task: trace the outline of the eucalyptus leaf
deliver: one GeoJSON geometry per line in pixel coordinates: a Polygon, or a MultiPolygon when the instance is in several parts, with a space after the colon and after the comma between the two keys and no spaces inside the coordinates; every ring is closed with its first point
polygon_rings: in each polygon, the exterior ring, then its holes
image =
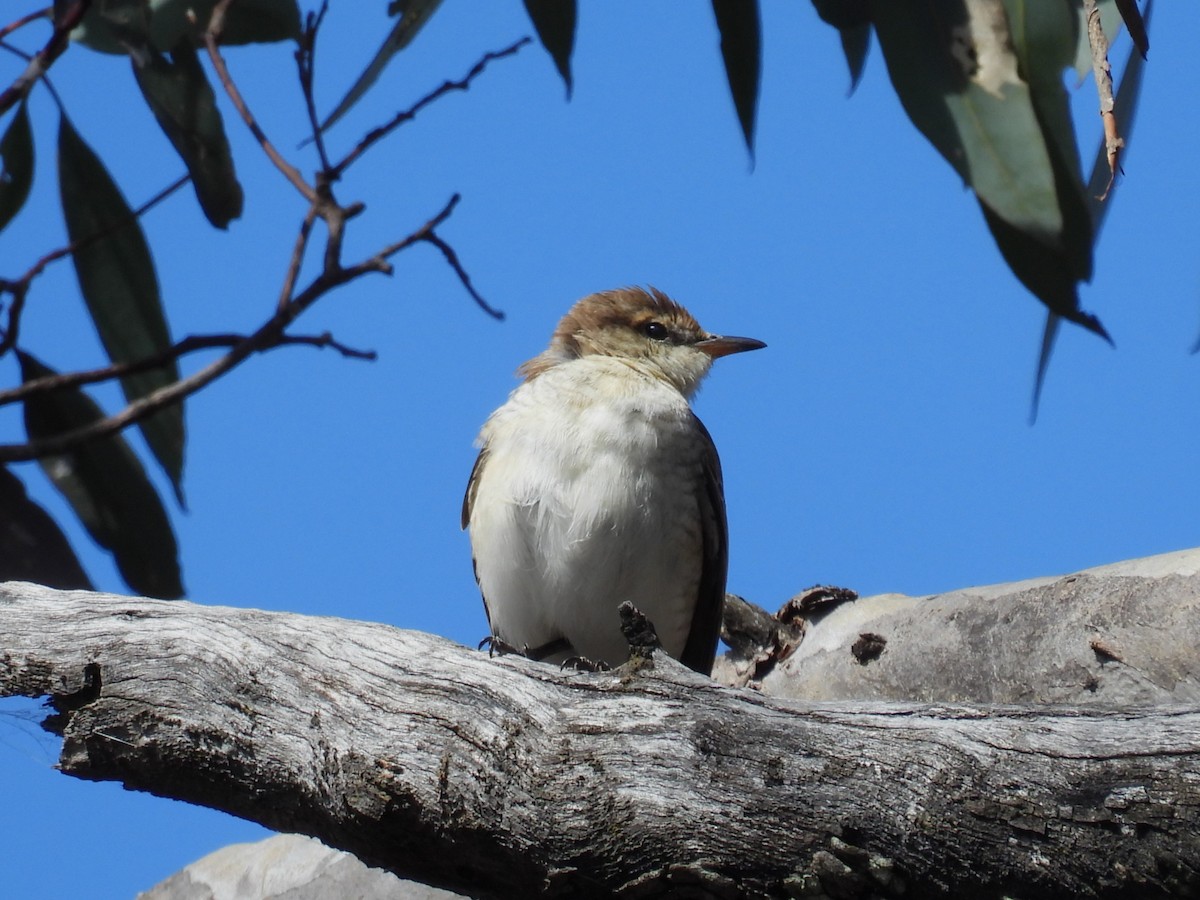
{"type": "Polygon", "coordinates": [[[761,24],[758,0],[711,0],[721,38],[720,45],[726,73],[739,121],[747,147],[753,156],[755,127],[761,74],[761,24]]]}
{"type": "MultiPolygon", "coordinates": [[[[81,291],[106,352],[113,362],[133,362],[159,353],[171,345],[151,255],[139,222],[101,161],[63,115],[60,121],[58,148],[59,188],[68,234],[75,248],[72,256],[81,291]]],[[[173,405],[138,423],[150,449],[171,480],[180,503],[185,436],[182,404],[173,405]]],[[[178,368],[173,362],[156,369],[125,376],[120,381],[127,400],[133,401],[178,380],[178,368]]]]}
{"type": "Polygon", "coordinates": [[[1020,281],[1052,311],[1108,339],[1099,320],[1079,309],[1077,283],[1090,277],[1092,234],[1078,173],[1077,154],[1057,85],[1051,87],[1051,69],[1033,75],[1034,83],[1027,82],[1018,44],[1028,51],[1041,42],[1053,49],[1052,66],[1066,67],[1070,58],[1070,20],[1012,2],[1009,7],[1037,24],[1031,33],[1020,16],[1014,33],[1004,0],[931,0],[921,3],[872,0],[870,10],[892,81],[910,118],[974,191],[1002,255],[1020,281]]]}
{"type": "Polygon", "coordinates": [[[838,29],[843,49],[851,75],[851,93],[855,90],[862,77],[870,42],[871,22],[868,0],[813,0],[814,8],[823,21],[838,29]]]}
{"type": "Polygon", "coordinates": [[[400,18],[388,33],[379,49],[347,93],[321,125],[322,131],[328,129],[346,113],[373,85],[393,56],[409,45],[439,6],[442,0],[393,0],[388,9],[389,16],[399,14],[400,18]]]}
{"type": "Polygon", "coordinates": [[[4,229],[23,206],[30,192],[34,170],[34,147],[26,100],[21,101],[0,142],[0,232],[4,229]]]}
{"type": "MultiPolygon", "coordinates": [[[[63,495],[96,543],[110,551],[125,582],[139,594],[171,600],[183,595],[176,540],[164,506],[135,454],[119,434],[84,442],[63,453],[38,460],[46,474],[63,495]]],[[[24,420],[29,439],[35,442],[88,426],[104,417],[101,409],[81,390],[71,388],[31,395],[24,401],[24,420]]],[[[23,382],[54,375],[54,371],[29,354],[18,351],[23,382]]]]}
{"type": "Polygon", "coordinates": [[[577,22],[577,0],[524,0],[525,7],[543,46],[551,56],[565,84],[569,99],[573,89],[571,62],[577,22]]]}
{"type": "MultiPolygon", "coordinates": [[[[123,55],[133,49],[152,48],[165,53],[187,38],[198,44],[200,32],[206,27],[217,0],[94,0],[80,24],[71,34],[72,39],[98,52],[123,55]],[[189,14],[194,14],[197,25],[193,25],[189,14]]],[[[298,39],[301,32],[300,10],[295,0],[238,0],[227,8],[221,35],[222,44],[229,45],[275,42],[298,39]]],[[[70,5],[70,0],[56,0],[55,8],[58,15],[70,5]]]]}
{"type": "Polygon", "coordinates": [[[90,590],[94,588],[62,531],[45,509],[28,497],[23,482],[6,467],[0,466],[0,581],[29,581],[62,590],[83,589],[90,590]]]}
{"type": "Polygon", "coordinates": [[[224,229],[231,220],[242,215],[243,193],[235,172],[229,145],[213,92],[194,49],[186,44],[179,44],[169,58],[154,51],[131,55],[136,80],[156,119],[187,167],[201,208],[212,225],[224,229]]]}

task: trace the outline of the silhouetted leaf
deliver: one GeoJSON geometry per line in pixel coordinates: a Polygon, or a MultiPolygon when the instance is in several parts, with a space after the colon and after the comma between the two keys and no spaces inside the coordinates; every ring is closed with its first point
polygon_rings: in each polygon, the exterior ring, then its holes
{"type": "Polygon", "coordinates": [[[739,120],[747,147],[753,156],[755,126],[761,71],[761,30],[758,0],[711,0],[721,38],[721,50],[727,76],[739,120]]]}
{"type": "Polygon", "coordinates": [[[0,466],[0,581],[28,581],[63,590],[78,589],[94,589],[62,531],[47,512],[39,505],[28,498],[23,482],[5,467],[0,466]]]}
{"type": "Polygon", "coordinates": [[[870,42],[871,23],[867,0],[813,0],[813,4],[819,16],[826,22],[839,30],[843,50],[851,75],[851,94],[855,90],[862,76],[870,42]]]}
{"type": "MultiPolygon", "coordinates": [[[[1078,309],[1077,282],[1091,275],[1091,224],[1086,214],[1074,152],[1065,155],[1059,146],[1071,132],[1052,90],[1036,98],[1019,65],[1003,6],[999,4],[968,4],[961,0],[934,0],[919,4],[899,4],[884,0],[871,0],[872,16],[894,86],[910,118],[975,191],[989,226],[1007,263],[1023,284],[1054,312],[1108,339],[1097,318],[1078,309]]],[[[1060,52],[1062,65],[1069,63],[1069,48],[1060,52]]]]}
{"type": "Polygon", "coordinates": [[[1114,0],[1134,44],[1143,59],[1147,57],[1149,44],[1148,40],[1147,27],[1137,7],[1135,0],[1114,0]]]}
{"type": "MultiPolygon", "coordinates": [[[[169,347],[171,342],[160,300],[156,273],[141,227],[101,161],[63,115],[60,122],[58,152],[60,192],[69,238],[78,245],[72,256],[82,293],[106,351],[113,362],[129,362],[146,358],[169,347]]],[[[181,404],[166,408],[141,422],[139,426],[157,460],[170,478],[180,503],[184,445],[183,409],[181,404]]],[[[175,362],[157,369],[125,376],[120,381],[127,400],[135,400],[179,379],[175,362]]]]}
{"type": "MultiPolygon", "coordinates": [[[[149,46],[161,52],[167,52],[206,27],[217,0],[157,0],[152,5],[144,0],[106,0],[102,3],[93,3],[81,24],[72,34],[73,39],[98,52],[124,55],[132,48],[139,49],[149,46]],[[194,12],[198,24],[193,26],[189,20],[189,11],[194,12]]],[[[296,0],[238,0],[228,7],[221,36],[222,45],[275,42],[298,38],[301,31],[300,13],[296,0]]],[[[65,8],[71,0],[56,0],[56,11],[65,8]]]]}
{"type": "Polygon", "coordinates": [[[183,42],[175,48],[170,59],[151,50],[131,55],[135,77],[157,121],[187,166],[201,207],[212,225],[223,229],[242,213],[243,193],[237,179],[221,116],[216,106],[214,94],[193,48],[183,42]]]}
{"type": "Polygon", "coordinates": [[[23,100],[18,107],[0,142],[0,230],[3,230],[25,203],[31,188],[34,169],[34,151],[32,133],[29,122],[27,103],[23,100]]]}
{"type": "MultiPolygon", "coordinates": [[[[1084,196],[1093,230],[1093,241],[1097,241],[1117,186],[1116,180],[1109,186],[1110,173],[1105,139],[1101,137],[1084,196]]],[[[1145,59],[1135,47],[1130,51],[1114,101],[1114,114],[1124,139],[1128,141],[1132,133],[1140,91],[1145,59]]],[[[1059,317],[1053,312],[1049,312],[1044,330],[1035,378],[1031,420],[1036,420],[1040,397],[1059,328],[1059,317]]],[[[1152,8],[1152,0],[1147,1],[1144,21],[1148,29],[1152,8]]],[[[1086,29],[1080,17],[1080,27],[1086,29]]]]}
{"type": "MultiPolygon", "coordinates": [[[[115,435],[86,442],[62,454],[40,459],[39,463],[97,543],[112,552],[121,575],[133,590],[146,595],[171,600],[183,595],[176,540],[165,510],[141,463],[121,436],[115,435]]],[[[71,388],[29,396],[24,403],[25,426],[30,440],[37,441],[85,427],[103,418],[101,409],[81,391],[71,388]]],[[[27,353],[18,352],[23,382],[56,374],[49,368],[27,353]]]]}
{"type": "Polygon", "coordinates": [[[393,0],[388,7],[388,15],[400,14],[400,18],[392,28],[378,51],[347,93],[321,125],[322,130],[328,129],[350,109],[372,86],[393,56],[409,44],[440,5],[441,0],[393,0]]]}
{"type": "Polygon", "coordinates": [[[571,64],[577,18],[577,0],[524,0],[524,5],[542,44],[551,56],[566,86],[568,99],[573,91],[571,64]]]}

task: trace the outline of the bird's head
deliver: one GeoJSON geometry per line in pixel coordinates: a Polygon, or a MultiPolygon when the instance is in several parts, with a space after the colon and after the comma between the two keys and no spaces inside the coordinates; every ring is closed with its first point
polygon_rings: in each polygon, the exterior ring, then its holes
{"type": "Polygon", "coordinates": [[[705,331],[687,310],[657,289],[624,288],[590,295],[577,302],[559,323],[546,351],[522,365],[518,372],[529,380],[550,368],[573,360],[599,356],[626,360],[670,383],[685,396],[691,397],[709,370],[714,359],[730,354],[766,347],[763,342],[751,338],[719,336],[705,331]]]}

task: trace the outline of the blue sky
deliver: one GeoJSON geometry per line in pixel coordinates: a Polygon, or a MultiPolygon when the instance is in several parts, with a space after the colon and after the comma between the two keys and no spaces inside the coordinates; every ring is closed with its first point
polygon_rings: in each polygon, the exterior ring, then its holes
{"type": "MultiPolygon", "coordinates": [[[[751,169],[724,80],[709,5],[656,2],[582,5],[572,102],[540,46],[495,64],[467,93],[446,97],[373,151],[337,189],[341,201],[364,200],[368,212],[352,224],[346,255],[354,260],[415,229],[458,191],[464,200],[443,230],[486,298],[508,314],[501,324],[480,313],[435,250],[420,246],[397,258],[395,276],[369,278],[325,299],[296,328],[380,352],[375,364],[296,347],[255,359],[188,402],[187,512],[174,514],[190,600],[373,620],[476,643],[487,630],[458,516],[478,426],[515,384],[513,369],[542,348],[559,316],[581,295],[624,284],[654,284],[681,300],[709,330],[760,337],[769,349],[719,362],[696,403],[724,459],[731,538],[730,589],[770,609],[813,583],[916,594],[1057,573],[1200,544],[1195,469],[1200,426],[1200,360],[1188,354],[1200,331],[1199,192],[1194,160],[1200,136],[1188,38],[1200,23],[1192,4],[1159,4],[1137,128],[1082,305],[1103,319],[1118,349],[1074,327],[1063,330],[1035,427],[1028,426],[1032,374],[1045,313],[1002,264],[971,195],[904,117],[876,51],[853,98],[837,37],[804,3],[764,4],[765,55],[756,165],[751,169]]],[[[12,896],[128,898],[214,848],[267,833],[229,816],[57,774],[56,744],[30,723],[32,706],[0,705],[1,882],[12,896]]],[[[210,230],[184,191],[145,220],[174,336],[255,328],[271,311],[304,205],[260,155],[224,105],[247,201],[246,215],[224,235],[210,230]]],[[[53,69],[74,121],[135,204],[148,198],[182,171],[136,94],[126,62],[74,48],[53,69]]],[[[333,131],[334,152],[490,51],[532,32],[519,2],[446,5],[385,75],[381,87],[333,131]]],[[[24,321],[24,343],[60,370],[103,363],[68,264],[58,264],[36,283],[24,321]]],[[[269,134],[308,172],[313,158],[293,149],[305,132],[289,47],[229,50],[230,67],[269,134]]],[[[319,99],[329,109],[378,42],[383,15],[333,5],[318,59],[319,99]]],[[[63,242],[51,158],[43,155],[31,207],[0,238],[6,276],[63,242]]],[[[73,524],[68,531],[98,587],[123,591],[112,565],[73,524]]],[[[1088,166],[1100,133],[1090,78],[1076,94],[1079,126],[1088,166]]],[[[35,497],[64,521],[71,517],[34,465],[18,467],[35,497]]],[[[33,100],[38,146],[53,147],[54,115],[42,92],[33,100]]],[[[19,416],[0,409],[3,440],[20,437],[19,416]]],[[[2,361],[5,384],[16,378],[15,361],[2,361]]]]}

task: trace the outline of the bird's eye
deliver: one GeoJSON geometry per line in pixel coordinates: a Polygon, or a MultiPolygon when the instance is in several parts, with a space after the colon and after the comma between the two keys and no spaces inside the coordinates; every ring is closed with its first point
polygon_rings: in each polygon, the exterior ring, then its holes
{"type": "Polygon", "coordinates": [[[660,322],[656,321],[651,321],[644,326],[643,330],[647,337],[653,340],[660,341],[667,340],[669,333],[667,327],[660,322]]]}

